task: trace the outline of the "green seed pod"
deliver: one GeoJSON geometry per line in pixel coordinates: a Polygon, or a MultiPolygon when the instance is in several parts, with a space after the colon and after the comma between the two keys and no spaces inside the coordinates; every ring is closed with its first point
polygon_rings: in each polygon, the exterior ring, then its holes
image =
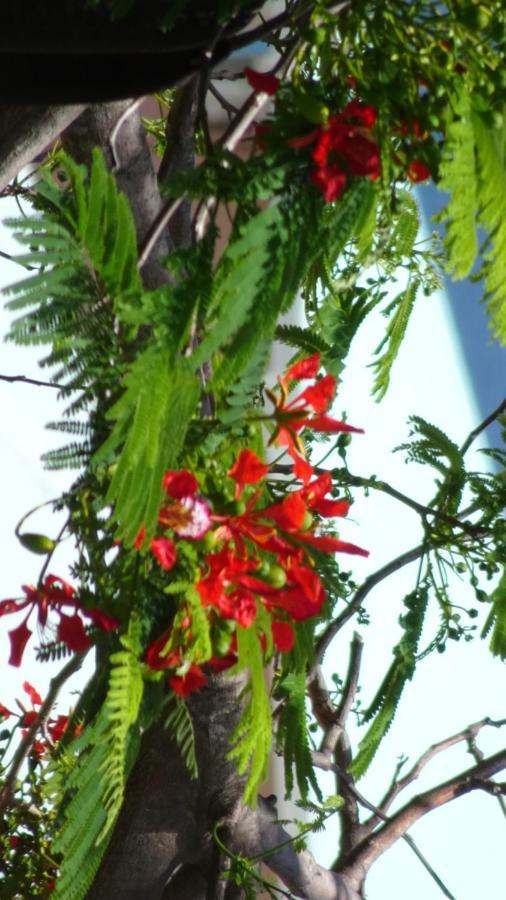
{"type": "Polygon", "coordinates": [[[42,555],[46,555],[50,553],[55,549],[56,543],[55,541],[43,534],[31,533],[18,534],[18,537],[22,545],[31,552],[42,555]]]}

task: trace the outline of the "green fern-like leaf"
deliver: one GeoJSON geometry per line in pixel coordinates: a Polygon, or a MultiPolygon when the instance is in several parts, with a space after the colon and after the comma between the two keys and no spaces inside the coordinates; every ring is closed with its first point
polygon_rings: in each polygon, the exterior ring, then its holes
{"type": "Polygon", "coordinates": [[[396,212],[392,230],[389,236],[388,242],[382,253],[382,263],[387,271],[393,271],[406,259],[411,258],[420,227],[420,217],[417,205],[412,193],[405,191],[400,191],[396,201],[396,212]]]}
{"type": "Polygon", "coordinates": [[[382,740],[390,728],[406,683],[413,677],[416,666],[418,648],[426,612],[429,594],[427,586],[422,585],[404,599],[409,611],[400,620],[403,627],[403,637],[394,649],[394,659],[364,717],[365,722],[374,719],[366,734],[360,743],[359,750],[350,767],[350,771],[354,777],[359,778],[366,772],[375,755],[382,740]]]}
{"type": "Polygon", "coordinates": [[[99,842],[105,837],[113,826],[122,804],[126,777],[126,765],[129,730],[137,719],[143,692],[142,668],[138,658],[141,650],[140,638],[141,628],[139,621],[132,616],[128,634],[120,638],[124,649],[115,653],[110,658],[111,666],[108,695],[104,704],[109,727],[106,734],[107,754],[99,770],[105,786],[102,802],[108,814],[99,838],[99,842]]]}
{"type": "Polygon", "coordinates": [[[176,695],[172,694],[169,701],[169,713],[165,722],[165,727],[171,734],[178,746],[184,763],[192,779],[198,779],[198,767],[196,755],[195,740],[195,734],[191,715],[185,702],[176,695]]]}
{"type": "Polygon", "coordinates": [[[227,756],[237,761],[237,767],[240,774],[247,774],[247,780],[244,791],[244,800],[251,805],[255,805],[258,788],[266,775],[271,745],[272,731],[271,711],[265,683],[262,649],[256,629],[252,626],[248,629],[237,627],[237,635],[238,669],[249,669],[250,680],[247,690],[249,696],[241,720],[231,736],[232,749],[227,756]]]}
{"type": "Polygon", "coordinates": [[[106,715],[102,713],[93,726],[89,726],[65,754],[61,770],[49,782],[48,789],[72,798],[64,804],[62,825],[51,849],[53,853],[63,855],[59,873],[54,890],[54,897],[63,900],[82,900],[91,884],[107,846],[107,841],[98,844],[98,838],[104,827],[107,816],[102,801],[104,786],[102,780],[97,774],[106,757],[107,747],[104,738],[107,726],[106,715]],[[69,755],[72,768],[68,771],[69,755]]]}
{"type": "Polygon", "coordinates": [[[282,342],[303,352],[312,354],[318,352],[325,354],[332,348],[323,337],[316,330],[292,325],[279,325],[276,329],[276,338],[282,342]]]}
{"type": "Polygon", "coordinates": [[[375,373],[375,379],[372,392],[378,402],[383,398],[388,389],[392,368],[406,333],[420,283],[416,276],[410,279],[406,288],[395,299],[389,306],[386,312],[394,311],[387,325],[385,336],[374,353],[379,354],[386,344],[386,351],[377,359],[371,365],[375,373]]]}
{"type": "Polygon", "coordinates": [[[214,298],[208,311],[209,326],[207,335],[193,355],[192,362],[197,368],[201,365],[241,328],[248,316],[259,291],[259,286],[269,265],[270,245],[281,220],[280,210],[276,205],[261,211],[244,225],[239,239],[233,242],[225,253],[216,274],[214,298]]]}
{"type": "Polygon", "coordinates": [[[485,283],[485,298],[487,309],[495,335],[502,344],[506,343],[506,173],[504,153],[504,135],[484,122],[481,116],[475,113],[473,117],[474,130],[476,135],[479,205],[478,222],[486,230],[488,237],[488,248],[484,254],[483,265],[480,271],[485,283]]]}
{"type": "Polygon", "coordinates": [[[486,637],[491,631],[490,642],[490,649],[493,655],[506,660],[506,570],[504,570],[500,581],[492,595],[492,608],[486,622],[482,632],[482,637],[486,637]]]}
{"type": "Polygon", "coordinates": [[[107,416],[115,421],[112,433],[94,457],[95,462],[114,459],[114,452],[122,445],[105,503],[113,505],[113,515],[119,525],[119,534],[126,542],[133,543],[140,527],[144,526],[148,534],[154,531],[162,495],[162,477],[165,470],[174,466],[183,444],[188,425],[197,405],[200,389],[198,380],[185,360],[172,358],[163,348],[152,346],[138,356],[125,380],[126,391],[107,416]]]}
{"type": "Polygon", "coordinates": [[[286,697],[280,717],[278,732],[278,744],[282,746],[285,770],[285,788],[288,796],[292,793],[294,784],[294,769],[298,788],[303,801],[307,800],[311,787],[315,792],[317,797],[321,800],[321,793],[313,768],[308,738],[306,715],[306,674],[304,670],[285,675],[279,685],[279,689],[286,697]]]}
{"type": "Polygon", "coordinates": [[[450,194],[450,201],[438,218],[446,224],[446,233],[444,241],[448,254],[449,268],[456,278],[465,278],[470,272],[478,253],[478,246],[476,230],[477,198],[477,188],[475,154],[475,132],[473,126],[471,99],[467,90],[463,88],[454,101],[450,120],[447,127],[440,168],[439,187],[450,194]]]}

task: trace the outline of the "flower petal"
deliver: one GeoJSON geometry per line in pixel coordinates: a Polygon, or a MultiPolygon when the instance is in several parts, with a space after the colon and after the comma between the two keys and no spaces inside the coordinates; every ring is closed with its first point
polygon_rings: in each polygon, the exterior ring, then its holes
{"type": "Polygon", "coordinates": [[[307,357],[293,364],[287,371],[284,376],[284,381],[288,382],[293,381],[297,381],[316,377],[321,364],[321,357],[319,352],[309,357],[307,357]]]}
{"type": "Polygon", "coordinates": [[[310,428],[315,431],[331,433],[345,432],[346,433],[364,433],[364,429],[354,427],[343,421],[337,420],[325,415],[318,415],[320,416],[315,416],[308,420],[305,420],[302,424],[310,428]]]}
{"type": "Polygon", "coordinates": [[[167,471],[164,475],[162,483],[163,490],[175,499],[181,499],[185,497],[192,496],[198,491],[198,482],[194,475],[185,469],[174,471],[167,471]]]}
{"type": "Polygon", "coordinates": [[[295,633],[292,626],[288,623],[276,621],[273,621],[271,625],[272,636],[274,644],[277,650],[281,652],[289,652],[293,647],[295,643],[295,633]]]}
{"type": "Polygon", "coordinates": [[[24,691],[27,693],[31,700],[33,706],[39,706],[43,704],[42,698],[33,686],[27,681],[25,681],[22,686],[24,691]]]}
{"type": "Polygon", "coordinates": [[[75,652],[80,653],[86,651],[93,643],[85,631],[82,619],[76,614],[69,616],[61,613],[57,631],[58,640],[66,644],[68,648],[75,652]]]}
{"type": "Polygon", "coordinates": [[[244,74],[250,86],[254,91],[268,94],[270,96],[274,96],[278,91],[280,84],[280,79],[270,73],[260,73],[248,67],[244,68],[244,74]]]}
{"type": "Polygon", "coordinates": [[[269,472],[269,465],[263,463],[257,455],[251,449],[242,449],[236,461],[227,473],[236,483],[235,499],[239,499],[246,484],[256,484],[269,472]]]}
{"type": "Polygon", "coordinates": [[[82,610],[82,612],[92,620],[93,624],[100,628],[102,631],[111,632],[120,626],[120,621],[108,615],[96,607],[90,610],[82,610]]]}
{"type": "Polygon", "coordinates": [[[186,697],[191,693],[202,688],[207,682],[206,676],[198,665],[192,664],[187,673],[183,676],[174,675],[169,679],[169,683],[173,691],[181,697],[186,697]]]}
{"type": "Polygon", "coordinates": [[[10,631],[8,633],[11,649],[9,659],[9,664],[18,667],[20,666],[25,648],[28,641],[31,636],[32,632],[28,627],[25,619],[17,628],[10,631]]]}
{"type": "Polygon", "coordinates": [[[176,549],[173,541],[165,537],[160,537],[152,540],[150,546],[153,554],[161,566],[166,570],[172,569],[176,561],[176,549]]]}

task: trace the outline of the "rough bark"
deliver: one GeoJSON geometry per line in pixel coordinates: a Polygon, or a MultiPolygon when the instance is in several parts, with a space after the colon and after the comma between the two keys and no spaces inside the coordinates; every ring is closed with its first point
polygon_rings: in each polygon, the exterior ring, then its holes
{"type": "Polygon", "coordinates": [[[213,678],[208,686],[192,698],[190,705],[194,720],[199,769],[199,780],[192,781],[182,761],[177,747],[161,723],[155,725],[144,737],[140,753],[127,785],[126,799],[111,841],[94,884],[88,895],[88,900],[110,900],[113,896],[125,900],[159,900],[163,895],[166,900],[181,900],[182,896],[205,900],[208,884],[213,875],[215,857],[211,834],[214,823],[229,816],[239,805],[244,782],[237,774],[234,764],[227,760],[230,733],[239,718],[241,681],[222,675],[213,678]]]}
{"type": "Polygon", "coordinates": [[[85,108],[81,103],[64,106],[28,106],[0,105],[0,191],[4,189],[20,170],[51,145],[61,132],[81,114],[85,108]]]}

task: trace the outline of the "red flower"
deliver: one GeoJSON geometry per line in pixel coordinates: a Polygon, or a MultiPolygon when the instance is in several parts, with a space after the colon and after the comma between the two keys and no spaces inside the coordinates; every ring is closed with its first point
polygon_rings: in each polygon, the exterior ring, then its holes
{"type": "Polygon", "coordinates": [[[286,446],[295,463],[297,475],[302,478],[304,483],[308,482],[312,474],[312,468],[304,462],[305,448],[297,432],[306,427],[318,432],[336,433],[343,432],[362,432],[362,430],[323,414],[331,405],[336,389],[336,380],[331,374],[326,375],[304,390],[292,401],[288,402],[289,382],[311,376],[318,371],[320,360],[319,353],[305,360],[301,360],[289,369],[285,376],[280,376],[278,380],[281,391],[281,396],[276,395],[273,391],[266,390],[267,395],[274,405],[273,417],[276,423],[276,427],[270,441],[286,446]]]}
{"type": "Polygon", "coordinates": [[[60,612],[60,621],[58,625],[57,633],[58,639],[67,645],[73,651],[79,653],[83,652],[91,646],[92,642],[90,638],[85,631],[82,619],[76,614],[70,617],[60,612]]]}
{"type": "Polygon", "coordinates": [[[198,483],[194,475],[186,469],[175,471],[168,471],[164,474],[162,485],[165,492],[175,499],[180,499],[192,496],[198,491],[198,483]]]}
{"type": "Polygon", "coordinates": [[[0,703],[0,718],[8,718],[12,715],[14,715],[12,712],[7,709],[4,705],[0,703]]]}
{"type": "Polygon", "coordinates": [[[42,697],[40,695],[32,685],[28,681],[24,681],[22,686],[24,691],[27,693],[31,700],[33,706],[41,706],[43,703],[42,697]]]}
{"type": "Polygon", "coordinates": [[[42,588],[23,585],[25,598],[21,600],[6,600],[0,602],[0,616],[20,611],[29,607],[26,617],[20,625],[8,633],[11,647],[9,663],[15,666],[20,666],[26,645],[32,633],[27,624],[32,613],[36,608],[39,625],[44,628],[50,610],[54,610],[59,615],[58,636],[72,651],[81,652],[90,647],[91,641],[86,634],[81,616],[89,617],[100,627],[107,625],[106,631],[118,625],[116,621],[97,611],[90,613],[82,607],[74,588],[64,580],[50,573],[44,580],[42,588]],[[71,607],[72,616],[63,613],[63,607],[71,607]]]}
{"type": "Polygon", "coordinates": [[[321,365],[321,358],[320,353],[316,353],[310,357],[306,357],[293,364],[286,372],[283,379],[285,385],[291,381],[296,381],[313,378],[317,375],[321,365]]]}
{"type": "Polygon", "coordinates": [[[94,608],[90,610],[86,610],[86,615],[90,617],[94,625],[95,625],[105,632],[111,632],[120,626],[120,621],[108,615],[98,608],[94,608]]]}
{"type": "Polygon", "coordinates": [[[68,726],[69,716],[65,715],[60,715],[55,719],[50,719],[47,724],[47,730],[54,744],[60,741],[68,726]]]}
{"type": "Polygon", "coordinates": [[[319,166],[311,175],[311,181],[319,191],[323,194],[325,202],[332,202],[340,197],[346,186],[347,179],[345,174],[337,164],[319,166]]]}
{"type": "Polygon", "coordinates": [[[270,96],[274,96],[278,91],[280,84],[280,79],[270,73],[260,73],[248,67],[244,68],[244,74],[250,86],[254,91],[268,94],[270,96]]]}
{"type": "Polygon", "coordinates": [[[235,499],[239,499],[246,484],[256,484],[266,475],[269,470],[269,466],[263,463],[255,453],[249,449],[242,449],[236,461],[227,474],[236,481],[235,499]]]}
{"type": "Polygon", "coordinates": [[[411,182],[416,183],[427,180],[431,174],[426,165],[420,160],[413,160],[409,165],[406,174],[408,178],[411,182]]]}
{"type": "Polygon", "coordinates": [[[295,633],[291,625],[285,622],[273,621],[271,625],[272,636],[276,649],[281,652],[289,652],[293,647],[295,643],[295,633]]]}
{"type": "Polygon", "coordinates": [[[184,698],[193,692],[203,687],[207,682],[206,676],[198,665],[192,664],[184,676],[175,675],[169,678],[169,684],[175,693],[184,698]]]}
{"type": "Polygon", "coordinates": [[[323,195],[326,202],[331,202],[339,197],[345,189],[348,176],[365,176],[375,181],[380,175],[380,156],[376,143],[370,139],[370,130],[376,122],[376,112],[374,108],[353,100],[337,115],[330,118],[326,126],[319,129],[315,146],[312,156],[317,168],[311,175],[312,182],[323,195]]]}
{"type": "Polygon", "coordinates": [[[176,549],[173,541],[165,537],[159,537],[152,540],[150,545],[152,553],[164,569],[169,570],[175,565],[176,559],[176,549]]]}

